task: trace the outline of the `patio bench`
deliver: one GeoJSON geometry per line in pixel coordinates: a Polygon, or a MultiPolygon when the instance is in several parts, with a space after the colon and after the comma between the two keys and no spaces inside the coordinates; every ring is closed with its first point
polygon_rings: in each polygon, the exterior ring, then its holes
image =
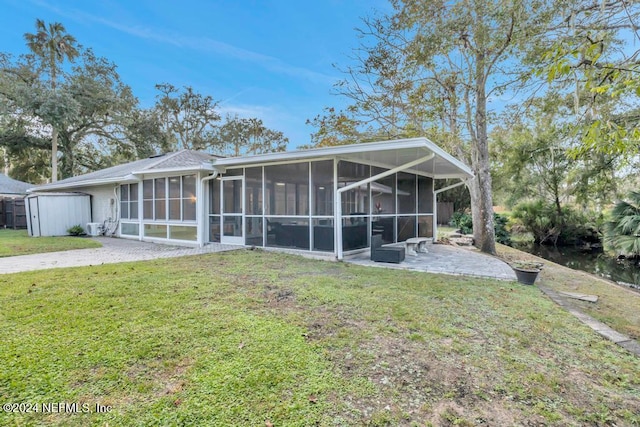
{"type": "Polygon", "coordinates": [[[373,235],[371,239],[371,260],[378,262],[399,263],[405,260],[405,248],[396,246],[386,247],[382,246],[382,235],[373,235]]]}
{"type": "Polygon", "coordinates": [[[417,256],[417,252],[424,253],[429,253],[426,247],[426,243],[433,240],[431,238],[419,237],[410,238],[405,241],[406,249],[406,253],[413,256],[417,256]]]}

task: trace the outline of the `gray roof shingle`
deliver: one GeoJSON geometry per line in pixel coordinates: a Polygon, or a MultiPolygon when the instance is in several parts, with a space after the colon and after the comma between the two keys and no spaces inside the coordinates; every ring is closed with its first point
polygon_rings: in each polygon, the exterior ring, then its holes
{"type": "Polygon", "coordinates": [[[0,194],[6,194],[27,195],[27,189],[33,187],[33,184],[31,184],[13,179],[3,174],[0,174],[0,194]]]}

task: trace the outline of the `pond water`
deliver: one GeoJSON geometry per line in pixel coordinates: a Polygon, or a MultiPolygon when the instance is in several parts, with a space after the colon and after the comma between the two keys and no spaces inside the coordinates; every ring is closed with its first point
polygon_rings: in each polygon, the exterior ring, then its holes
{"type": "Polygon", "coordinates": [[[575,247],[558,247],[538,245],[531,243],[514,244],[515,248],[541,257],[548,260],[571,268],[588,272],[633,288],[640,291],[640,266],[638,261],[622,260],[617,260],[614,255],[603,252],[585,252],[575,247]]]}

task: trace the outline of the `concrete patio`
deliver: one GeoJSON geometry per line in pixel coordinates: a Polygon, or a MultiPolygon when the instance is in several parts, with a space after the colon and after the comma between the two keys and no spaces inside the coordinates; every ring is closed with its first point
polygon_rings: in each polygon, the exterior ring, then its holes
{"type": "Polygon", "coordinates": [[[344,259],[347,262],[360,265],[435,273],[492,278],[503,280],[516,281],[516,276],[510,266],[500,259],[481,253],[473,247],[461,247],[443,244],[427,244],[428,253],[419,253],[415,256],[407,254],[404,261],[398,264],[375,262],[370,260],[370,255],[368,251],[344,259]]]}

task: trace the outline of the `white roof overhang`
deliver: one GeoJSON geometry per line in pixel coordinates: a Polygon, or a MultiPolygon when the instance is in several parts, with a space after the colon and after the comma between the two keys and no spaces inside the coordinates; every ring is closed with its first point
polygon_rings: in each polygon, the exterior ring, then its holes
{"type": "Polygon", "coordinates": [[[272,153],[242,157],[214,159],[213,164],[215,168],[223,171],[229,168],[267,164],[292,162],[328,158],[335,158],[392,169],[433,153],[433,158],[410,168],[409,171],[436,178],[453,178],[468,179],[473,178],[473,172],[469,167],[440,148],[426,138],[405,139],[356,144],[296,151],[272,153]]]}

